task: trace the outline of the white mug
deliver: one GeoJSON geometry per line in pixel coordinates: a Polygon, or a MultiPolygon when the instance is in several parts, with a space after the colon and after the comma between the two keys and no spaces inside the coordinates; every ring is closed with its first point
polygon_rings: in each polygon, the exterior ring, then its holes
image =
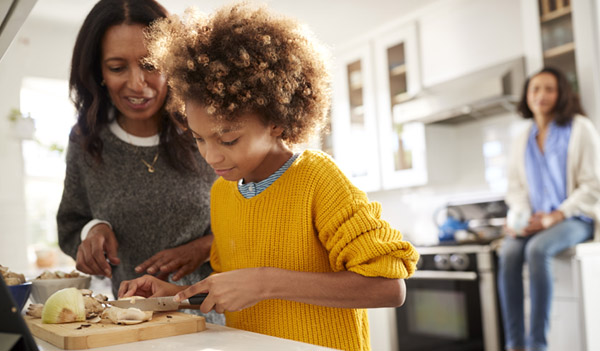
{"type": "Polygon", "coordinates": [[[528,209],[509,209],[507,216],[507,227],[513,230],[517,236],[523,236],[523,229],[528,225],[531,215],[531,211],[528,209]]]}

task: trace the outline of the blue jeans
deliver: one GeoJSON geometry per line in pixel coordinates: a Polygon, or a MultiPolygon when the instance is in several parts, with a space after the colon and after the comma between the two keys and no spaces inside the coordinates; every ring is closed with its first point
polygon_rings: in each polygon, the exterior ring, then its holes
{"type": "Polygon", "coordinates": [[[569,218],[555,225],[532,236],[512,238],[507,236],[502,245],[499,256],[498,286],[505,336],[505,344],[507,349],[523,349],[539,351],[545,351],[547,346],[546,336],[549,326],[549,318],[553,291],[552,280],[552,258],[561,251],[592,238],[593,234],[593,223],[588,223],[576,218],[569,218]],[[531,306],[529,336],[525,339],[524,306],[524,297],[522,271],[524,262],[528,262],[531,306]]]}

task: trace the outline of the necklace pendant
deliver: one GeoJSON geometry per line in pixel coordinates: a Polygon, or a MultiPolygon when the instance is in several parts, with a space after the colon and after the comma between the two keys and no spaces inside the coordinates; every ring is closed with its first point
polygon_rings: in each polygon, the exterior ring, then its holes
{"type": "Polygon", "coordinates": [[[147,168],[147,169],[149,173],[153,173],[155,172],[155,168],[154,165],[156,164],[158,157],[158,152],[157,152],[151,164],[147,162],[142,158],[141,161],[147,168]]]}

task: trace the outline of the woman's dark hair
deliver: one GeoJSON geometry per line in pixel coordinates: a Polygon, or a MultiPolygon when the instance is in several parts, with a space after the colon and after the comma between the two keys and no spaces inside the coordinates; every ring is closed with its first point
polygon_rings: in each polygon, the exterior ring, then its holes
{"type": "Polygon", "coordinates": [[[525,118],[533,118],[533,114],[528,105],[527,98],[527,94],[530,82],[532,78],[540,74],[545,73],[551,74],[556,78],[558,86],[558,95],[556,103],[553,110],[555,114],[555,122],[559,125],[564,125],[571,121],[576,114],[585,115],[580,103],[578,95],[573,92],[570,84],[565,75],[558,69],[551,67],[546,67],[531,76],[526,80],[518,107],[518,112],[525,118]]]}
{"type": "MultiPolygon", "coordinates": [[[[73,53],[69,83],[70,95],[77,111],[77,124],[71,136],[73,140],[77,140],[88,153],[98,162],[102,163],[102,156],[103,144],[99,136],[100,130],[109,123],[109,112],[113,108],[108,92],[101,84],[102,80],[101,64],[102,40],[107,30],[113,26],[123,24],[139,24],[148,26],[157,19],[167,17],[168,13],[166,9],[154,0],[100,0],[93,8],[87,16],[80,30],[76,40],[73,53]]],[[[173,121],[180,120],[180,116],[170,116],[164,107],[161,110],[162,117],[159,123],[160,137],[160,146],[167,156],[169,164],[178,170],[198,171],[199,167],[193,153],[197,151],[190,134],[179,129],[173,121]]]]}

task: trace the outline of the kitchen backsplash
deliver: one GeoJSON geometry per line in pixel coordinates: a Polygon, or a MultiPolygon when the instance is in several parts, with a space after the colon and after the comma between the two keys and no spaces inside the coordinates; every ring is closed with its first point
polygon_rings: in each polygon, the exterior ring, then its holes
{"type": "Polygon", "coordinates": [[[499,196],[503,196],[506,189],[506,169],[511,142],[526,124],[517,114],[504,114],[495,117],[454,126],[434,125],[427,125],[427,148],[429,183],[424,186],[369,193],[369,199],[383,203],[383,217],[404,234],[407,239],[418,245],[438,244],[438,230],[433,218],[435,210],[449,202],[499,196]]]}

